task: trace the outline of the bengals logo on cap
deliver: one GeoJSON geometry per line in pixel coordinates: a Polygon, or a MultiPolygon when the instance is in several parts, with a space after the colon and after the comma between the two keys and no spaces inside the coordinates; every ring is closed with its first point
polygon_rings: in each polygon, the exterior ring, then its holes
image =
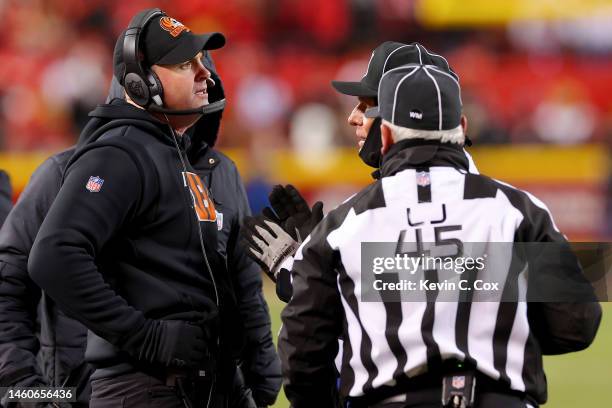
{"type": "Polygon", "coordinates": [[[169,32],[173,37],[177,37],[179,35],[184,31],[190,31],[189,28],[184,25],[180,22],[173,18],[165,16],[160,19],[160,27],[169,32]]]}

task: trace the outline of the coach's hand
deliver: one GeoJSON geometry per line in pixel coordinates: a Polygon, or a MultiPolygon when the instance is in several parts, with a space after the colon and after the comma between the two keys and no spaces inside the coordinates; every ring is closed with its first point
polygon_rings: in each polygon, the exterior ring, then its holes
{"type": "Polygon", "coordinates": [[[246,217],[241,230],[242,239],[248,250],[248,254],[259,264],[270,278],[276,282],[278,271],[283,262],[289,257],[293,256],[300,245],[276,223],[262,215],[254,217],[246,217]]]}
{"type": "Polygon", "coordinates": [[[207,354],[207,344],[203,330],[199,326],[185,321],[173,320],[149,320],[146,325],[146,331],[142,340],[139,345],[135,345],[133,354],[140,360],[155,364],[160,364],[167,367],[175,367],[194,368],[204,361],[204,359],[207,354]]]}
{"type": "MultiPolygon", "coordinates": [[[[319,201],[315,203],[311,209],[305,200],[294,186],[289,184],[285,186],[279,185],[274,186],[269,198],[272,208],[278,217],[276,221],[286,232],[292,236],[294,240],[300,243],[311,233],[314,228],[323,218],[323,203],[319,201]]],[[[269,208],[263,212],[270,219],[269,208]]]]}

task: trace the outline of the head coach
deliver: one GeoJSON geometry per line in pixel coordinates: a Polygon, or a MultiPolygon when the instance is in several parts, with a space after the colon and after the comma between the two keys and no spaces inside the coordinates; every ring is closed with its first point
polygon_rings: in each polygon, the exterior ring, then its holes
{"type": "Polygon", "coordinates": [[[224,258],[217,246],[217,213],[209,192],[186,158],[184,134],[202,115],[223,108],[224,102],[208,104],[208,88],[212,86],[211,73],[202,63],[202,53],[222,47],[226,41],[220,33],[196,35],[181,23],[156,8],[136,14],[123,36],[122,50],[115,54],[115,75],[126,89],[126,101],[116,99],[94,111],[65,170],[61,188],[42,225],[31,252],[28,267],[32,279],[70,316],[78,320],[89,329],[86,358],[96,369],[92,377],[92,407],[115,406],[151,406],[177,407],[214,400],[213,395],[230,381],[233,374],[233,330],[240,321],[224,258]]]}

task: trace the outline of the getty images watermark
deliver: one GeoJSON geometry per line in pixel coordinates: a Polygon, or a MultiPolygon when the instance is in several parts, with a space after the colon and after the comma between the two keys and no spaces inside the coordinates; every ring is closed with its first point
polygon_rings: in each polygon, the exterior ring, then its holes
{"type": "Polygon", "coordinates": [[[357,289],[362,301],[409,302],[435,301],[440,302],[514,302],[518,301],[541,302],[585,302],[609,300],[612,286],[611,245],[607,243],[526,243],[486,242],[470,243],[447,239],[434,243],[420,242],[411,243],[367,242],[361,243],[361,270],[358,278],[361,284],[357,289]],[[597,300],[592,297],[590,287],[594,287],[597,300]],[[576,268],[577,263],[582,265],[581,269],[576,268]]]}
{"type": "MultiPolygon", "coordinates": [[[[479,272],[485,270],[487,254],[476,257],[464,256],[446,257],[423,255],[417,256],[405,254],[396,254],[391,257],[375,257],[372,261],[372,272],[376,275],[381,275],[385,273],[402,272],[414,277],[419,271],[453,271],[458,277],[468,271],[475,271],[479,272]]],[[[489,290],[500,291],[500,282],[486,282],[482,279],[471,280],[467,278],[451,279],[454,277],[440,281],[429,278],[424,274],[417,279],[403,279],[396,281],[386,281],[382,279],[374,279],[373,288],[378,291],[388,290],[392,291],[417,290],[424,291],[489,290]]]]}

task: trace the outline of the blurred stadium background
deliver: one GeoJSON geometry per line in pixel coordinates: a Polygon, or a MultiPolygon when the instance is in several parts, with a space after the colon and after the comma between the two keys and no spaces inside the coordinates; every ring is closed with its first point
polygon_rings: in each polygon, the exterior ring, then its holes
{"type": "MultiPolygon", "coordinates": [[[[560,228],[574,241],[609,241],[612,236],[612,0],[518,0],[497,2],[482,0],[165,0],[0,0],[0,18],[3,23],[0,45],[0,167],[10,174],[16,199],[35,167],[49,155],[74,143],[90,109],[105,98],[112,71],[113,42],[135,12],[146,7],[160,7],[195,31],[221,31],[228,37],[227,46],[213,54],[225,86],[228,101],[218,147],[233,157],[241,171],[255,212],[265,206],[268,191],[274,183],[292,183],[305,192],[309,201],[323,200],[328,210],[369,182],[370,170],[357,159],[355,136],[345,120],[356,100],[334,93],[329,83],[331,79],[352,80],[362,77],[372,49],[382,41],[420,42],[432,51],[444,55],[461,78],[464,105],[474,146],[470,149],[481,172],[534,192],[550,207],[560,228]]],[[[612,308],[605,304],[604,322],[595,345],[584,353],[547,359],[551,407],[609,406],[608,389],[612,382],[612,308]]],[[[277,331],[280,306],[267,285],[267,292],[277,331]]],[[[282,398],[276,406],[288,405],[282,398]]]]}

